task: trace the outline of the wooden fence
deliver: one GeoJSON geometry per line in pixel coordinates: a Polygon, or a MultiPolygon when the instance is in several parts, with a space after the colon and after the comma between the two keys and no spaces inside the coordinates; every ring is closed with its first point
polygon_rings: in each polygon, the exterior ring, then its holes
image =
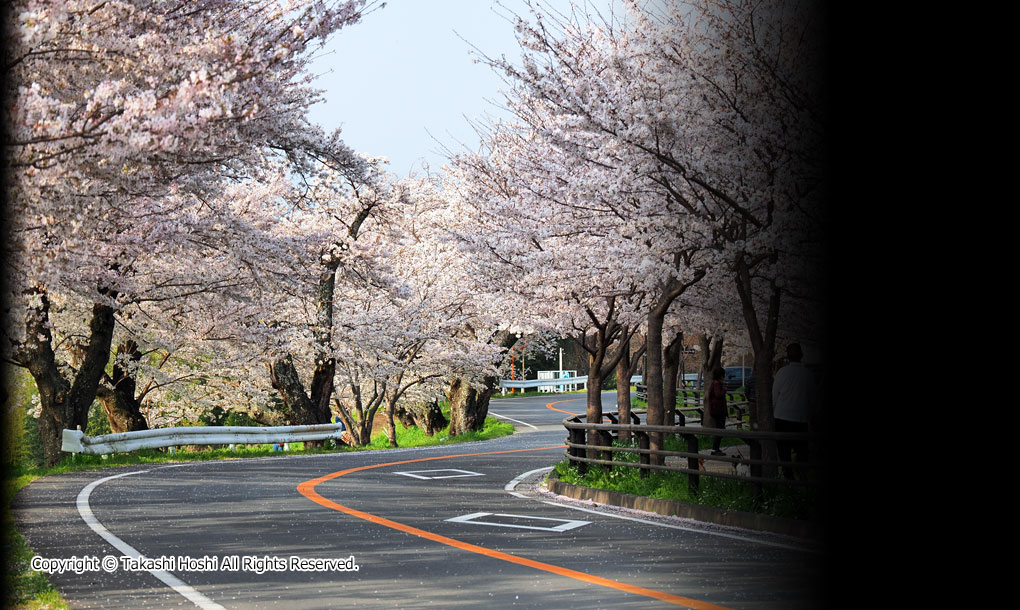
{"type": "MultiPolygon", "coordinates": [[[[676,400],[677,413],[683,414],[685,423],[702,422],[703,406],[702,391],[678,389],[676,400]]],[[[749,400],[744,392],[727,392],[726,395],[728,411],[727,426],[742,429],[749,426],[749,400]]],[[[639,383],[636,387],[636,397],[642,400],[647,400],[646,386],[639,383]]]]}
{"type": "Polygon", "coordinates": [[[807,448],[815,442],[810,434],[753,431],[742,429],[720,429],[682,425],[665,426],[642,424],[640,415],[646,411],[631,411],[632,423],[620,423],[616,412],[603,414],[604,423],[595,424],[582,421],[583,415],[576,415],[562,420],[568,432],[566,458],[583,473],[592,465],[599,465],[607,469],[616,466],[638,468],[642,477],[654,470],[683,473],[687,475],[689,488],[694,494],[699,490],[701,476],[743,481],[752,485],[755,495],[760,494],[762,484],[774,484],[791,486],[812,486],[817,483],[809,474],[818,464],[802,461],[761,460],[763,444],[779,442],[795,443],[807,448]],[[749,449],[749,456],[719,455],[699,451],[700,439],[739,438],[749,449]],[[685,451],[653,450],[649,447],[652,434],[661,434],[664,439],[673,436],[683,439],[686,445],[685,451]],[[763,476],[767,468],[781,467],[794,475],[791,479],[763,476]],[[620,432],[628,432],[636,441],[636,445],[613,445],[619,440],[620,432]],[[665,459],[670,456],[682,458],[681,465],[667,464],[665,459]],[[728,468],[706,468],[706,464],[727,464],[728,468]],[[629,456],[629,461],[615,456],[629,456]],[[632,460],[636,453],[637,461],[632,460]]]}

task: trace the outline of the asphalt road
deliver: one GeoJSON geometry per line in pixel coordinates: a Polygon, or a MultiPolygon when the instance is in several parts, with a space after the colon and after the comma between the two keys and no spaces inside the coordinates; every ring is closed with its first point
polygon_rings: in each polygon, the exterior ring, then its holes
{"type": "MultiPolygon", "coordinates": [[[[636,607],[819,608],[815,595],[824,553],[798,540],[570,501],[537,489],[537,482],[564,453],[563,411],[583,412],[583,395],[494,400],[489,412],[513,421],[520,432],[504,439],[445,447],[133,467],[46,477],[22,489],[12,508],[20,530],[37,554],[56,568],[60,559],[78,558],[49,577],[73,608],[206,608],[465,607],[583,608],[636,607]]],[[[606,393],[605,406],[610,409],[616,395],[606,393]]]]}

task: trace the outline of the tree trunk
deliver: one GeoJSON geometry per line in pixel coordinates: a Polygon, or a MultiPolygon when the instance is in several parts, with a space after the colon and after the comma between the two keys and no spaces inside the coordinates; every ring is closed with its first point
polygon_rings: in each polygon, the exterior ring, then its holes
{"type": "Polygon", "coordinates": [[[140,402],[120,391],[101,385],[97,391],[97,397],[101,404],[110,426],[112,432],[116,433],[145,430],[149,429],[147,423],[140,410],[140,402]]]}
{"type": "MultiPolygon", "coordinates": [[[[309,395],[305,390],[290,353],[280,357],[269,367],[272,386],[279,391],[282,399],[290,414],[290,425],[309,425],[329,423],[332,417],[330,406],[336,366],[335,360],[330,356],[331,346],[331,331],[333,323],[333,303],[336,275],[340,260],[327,261],[319,278],[316,300],[317,313],[315,335],[315,362],[309,395]]],[[[310,446],[322,446],[322,441],[305,443],[310,446]]]]}
{"type": "MultiPolygon", "coordinates": [[[[635,354],[630,354],[630,339],[623,348],[624,352],[616,366],[617,382],[617,408],[620,424],[631,424],[631,403],[630,380],[634,375],[645,348],[643,344],[635,354]],[[622,384],[620,379],[625,380],[622,384]]],[[[629,441],[632,435],[627,431],[621,431],[619,436],[620,440],[629,441]]]]}
{"type": "MultiPolygon", "coordinates": [[[[456,376],[451,379],[447,394],[448,403],[450,407],[450,435],[455,436],[472,431],[482,430],[487,415],[490,397],[499,383],[498,377],[488,376],[483,379],[483,388],[479,391],[472,387],[468,379],[461,376],[456,376]]],[[[507,350],[515,344],[518,339],[516,335],[506,330],[500,330],[490,339],[490,343],[497,345],[507,350]]]]}
{"type": "Polygon", "coordinates": [[[405,427],[416,426],[430,436],[445,428],[450,422],[443,414],[439,405],[435,400],[427,404],[413,405],[409,407],[398,407],[395,413],[405,427]]]}
{"type": "Polygon", "coordinates": [[[450,427],[450,436],[457,436],[468,432],[481,430],[484,426],[484,422],[487,415],[490,398],[498,379],[494,377],[486,377],[483,382],[484,386],[482,390],[478,390],[471,386],[467,379],[458,376],[451,381],[447,394],[451,412],[450,427]]]}
{"type": "Polygon", "coordinates": [[[449,420],[443,415],[442,410],[436,400],[426,405],[422,405],[422,408],[413,410],[416,425],[425,432],[428,436],[432,436],[444,428],[449,424],[449,420]]]}
{"type": "Polygon", "coordinates": [[[291,356],[288,354],[277,359],[270,367],[270,373],[272,385],[280,394],[285,407],[289,414],[289,425],[307,425],[328,423],[329,417],[323,418],[317,407],[305,392],[304,388],[291,356]]]}
{"type": "Polygon", "coordinates": [[[375,415],[382,404],[385,396],[385,386],[377,384],[371,398],[366,403],[356,380],[350,384],[354,403],[353,410],[348,410],[334,392],[334,403],[351,439],[351,444],[355,446],[367,446],[371,441],[371,435],[373,428],[375,415]]]}
{"type": "MultiPolygon", "coordinates": [[[[601,389],[604,378],[601,374],[601,367],[591,362],[586,389],[586,423],[602,423],[602,417],[603,413],[601,397],[601,389]]],[[[588,430],[586,444],[590,447],[601,445],[600,435],[594,430],[588,430]]],[[[598,457],[596,449],[588,448],[587,457],[592,460],[598,457]]],[[[590,361],[595,360],[591,356],[590,361]]]]}
{"type": "Polygon", "coordinates": [[[398,405],[394,412],[395,418],[406,428],[417,425],[414,418],[412,410],[406,406],[402,405],[398,405]]]}
{"type": "MultiPolygon", "coordinates": [[[[646,421],[648,425],[664,425],[664,417],[662,351],[662,332],[665,312],[659,313],[655,309],[647,315],[646,359],[646,383],[647,409],[646,421]]],[[[649,448],[654,451],[664,449],[664,435],[660,432],[649,432],[649,448]]],[[[665,462],[662,456],[652,454],[650,458],[651,464],[661,465],[665,462]]]]}
{"type": "Polygon", "coordinates": [[[386,432],[390,448],[397,448],[398,446],[395,427],[395,419],[396,399],[388,401],[386,409],[386,421],[387,425],[386,432]]]}
{"type": "MultiPolygon", "coordinates": [[[[603,381],[617,366],[619,361],[628,348],[631,333],[612,320],[613,310],[612,305],[606,322],[599,324],[592,315],[592,320],[596,323],[597,331],[591,338],[590,343],[587,335],[583,335],[577,340],[589,354],[589,366],[586,396],[586,422],[596,424],[602,423],[603,410],[601,394],[603,381]],[[609,347],[619,338],[615,353],[609,353],[609,347]]],[[[596,430],[588,430],[586,443],[591,447],[603,445],[602,437],[596,430]]],[[[596,457],[597,450],[588,449],[588,458],[596,457]]]]}
{"type": "MultiPolygon", "coordinates": [[[[771,391],[773,383],[772,365],[775,355],[775,347],[781,291],[774,280],[769,283],[764,325],[760,323],[752,289],[751,267],[741,253],[735,261],[735,279],[745,321],[752,346],[754,361],[753,367],[756,380],[756,398],[751,407],[750,417],[752,430],[774,431],[774,421],[771,391]]],[[[752,458],[774,462],[778,460],[778,453],[774,442],[762,443],[760,450],[752,450],[752,458]]],[[[762,476],[773,477],[778,473],[777,466],[771,465],[762,469],[762,476]]]]}
{"type": "MultiPolygon", "coordinates": [[[[89,409],[95,400],[99,384],[110,356],[114,325],[114,310],[106,304],[93,304],[88,341],[81,364],[71,383],[61,375],[52,346],[52,336],[49,326],[49,300],[45,292],[40,291],[41,305],[29,314],[26,322],[27,336],[23,351],[28,369],[35,381],[39,392],[41,411],[39,426],[46,466],[53,466],[63,458],[61,450],[63,429],[86,429],[89,409]]],[[[107,296],[116,296],[108,291],[107,296]]]]}
{"type": "MultiPolygon", "coordinates": [[[[620,419],[620,423],[630,423],[630,379],[633,375],[633,362],[642,356],[630,357],[630,341],[628,340],[622,348],[624,353],[616,364],[616,411],[620,419]]],[[[630,432],[625,430],[620,430],[620,441],[630,441],[630,432]]]]}
{"type": "Polygon", "coordinates": [[[353,444],[360,447],[367,446],[371,441],[371,437],[373,426],[373,418],[365,418],[367,419],[353,420],[349,424],[345,423],[347,429],[350,433],[352,438],[353,444]]]}
{"type": "MultiPolygon", "coordinates": [[[[107,384],[101,384],[97,390],[97,396],[102,406],[113,433],[147,430],[148,426],[144,416],[141,412],[141,399],[137,395],[137,381],[133,372],[119,365],[115,359],[112,369],[112,375],[105,376],[107,384]]],[[[140,362],[142,354],[136,342],[132,340],[126,340],[117,347],[117,355],[127,355],[132,362],[140,362]]]]}
{"type": "MultiPolygon", "coordinates": [[[[705,270],[697,270],[689,283],[682,283],[673,277],[662,288],[661,295],[647,315],[646,356],[647,354],[646,386],[648,409],[647,422],[651,425],[663,425],[665,418],[663,387],[663,351],[662,334],[665,317],[672,303],[691,286],[701,280],[705,275],[705,270]]],[[[663,433],[651,433],[649,437],[651,450],[663,450],[663,433]]],[[[664,457],[652,454],[650,463],[658,465],[664,464],[664,457]]],[[[674,263],[679,267],[684,258],[684,253],[675,253],[674,263]]]]}
{"type": "Polygon", "coordinates": [[[685,419],[682,413],[677,423],[677,379],[679,372],[683,349],[683,333],[679,331],[665,348],[663,355],[663,389],[664,419],[665,425],[685,425],[685,419]]]}
{"type": "Polygon", "coordinates": [[[705,425],[708,416],[707,393],[707,388],[712,379],[714,369],[721,366],[721,361],[724,339],[722,335],[711,337],[703,334],[699,338],[701,349],[702,360],[701,367],[701,376],[703,380],[701,397],[702,409],[702,425],[705,425]]]}

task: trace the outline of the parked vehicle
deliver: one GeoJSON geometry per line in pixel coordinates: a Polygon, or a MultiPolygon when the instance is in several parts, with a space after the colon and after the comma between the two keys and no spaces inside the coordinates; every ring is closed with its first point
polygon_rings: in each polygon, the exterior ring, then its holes
{"type": "Polygon", "coordinates": [[[728,391],[732,391],[742,387],[746,387],[751,383],[753,388],[754,379],[752,367],[731,366],[725,368],[725,376],[723,382],[724,388],[728,391]]]}

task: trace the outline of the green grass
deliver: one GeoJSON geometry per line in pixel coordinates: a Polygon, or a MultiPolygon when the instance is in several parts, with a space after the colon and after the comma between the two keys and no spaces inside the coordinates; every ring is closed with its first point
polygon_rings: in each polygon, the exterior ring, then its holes
{"type": "MultiPolygon", "coordinates": [[[[486,419],[482,430],[470,432],[454,437],[449,437],[449,425],[430,437],[418,427],[405,428],[399,421],[395,422],[397,437],[397,442],[400,447],[426,447],[456,443],[471,442],[491,439],[511,434],[515,431],[513,425],[490,416],[486,419]]],[[[384,431],[374,435],[370,444],[363,448],[357,449],[389,449],[389,440],[384,431]]]]}
{"type": "Polygon", "coordinates": [[[67,609],[68,605],[53,587],[44,573],[30,570],[30,562],[35,553],[29,547],[15,527],[9,508],[16,492],[35,479],[39,475],[21,475],[8,478],[4,481],[3,495],[4,509],[2,526],[4,534],[4,551],[6,566],[4,581],[4,594],[3,607],[7,608],[39,610],[44,609],[67,609]]]}

